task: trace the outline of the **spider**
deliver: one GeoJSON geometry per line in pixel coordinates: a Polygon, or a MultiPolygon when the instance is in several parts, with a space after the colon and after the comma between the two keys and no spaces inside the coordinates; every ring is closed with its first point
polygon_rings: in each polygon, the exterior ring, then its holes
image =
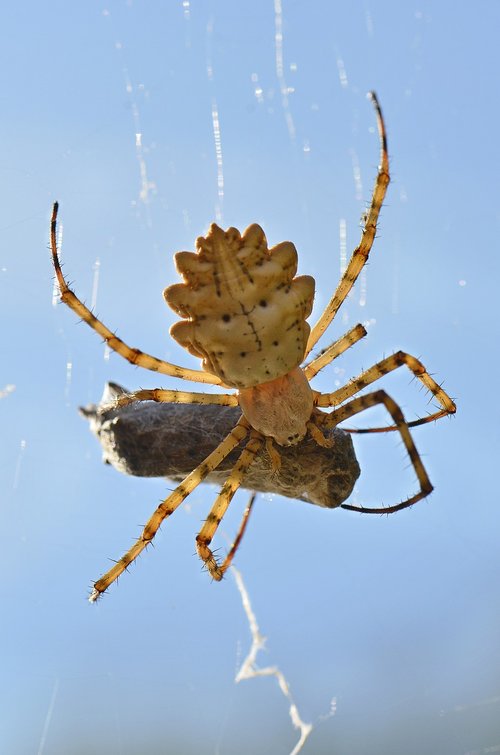
{"type": "Polygon", "coordinates": [[[169,331],[175,340],[202,361],[202,371],[181,367],[129,346],[99,320],[69,287],[61,269],[56,240],[58,203],[54,203],[51,220],[50,241],[53,263],[62,301],[104,339],[108,346],[134,365],[176,378],[235,389],[235,393],[212,394],[160,389],[144,389],[119,397],[116,407],[144,400],[239,406],[242,413],[236,425],[211,453],[159,504],[133,546],[94,585],[89,600],[94,602],[150,544],[162,523],[233,449],[245,443],[196,539],[196,550],[213,579],[219,581],[231,563],[245,531],[254,496],[246,509],[237,535],[225,559],[219,563],[210,547],[218,526],[254,457],[264,446],[277,475],[280,465],[279,447],[298,443],[308,434],[318,445],[329,445],[323,431],[332,428],[375,405],[383,405],[392,421],[387,426],[368,428],[356,432],[398,432],[417,476],[419,490],[395,505],[369,508],[342,503],[342,508],[365,513],[388,514],[410,506],[429,495],[433,488],[409,429],[456,412],[455,404],[416,357],[402,351],[389,355],[333,392],[319,393],[311,388],[310,379],[367,334],[360,323],[307,362],[307,357],[334,318],[352,288],[368,258],[376,233],[378,219],[390,179],[386,132],[382,112],[375,93],[368,93],[375,109],[381,154],[370,206],[363,219],[362,236],[333,295],[312,330],[306,321],[312,309],[316,281],[311,276],[297,276],[297,251],[291,242],[282,242],[269,249],[263,230],[255,223],[241,233],[234,227],[225,231],[213,223],[206,236],[196,239],[197,253],[178,252],[174,260],[184,282],[169,286],[163,293],[168,304],[181,318],[169,331]],[[439,408],[422,418],[407,423],[398,404],[382,389],[358,395],[361,390],[404,365],[436,398],[439,408]]]}

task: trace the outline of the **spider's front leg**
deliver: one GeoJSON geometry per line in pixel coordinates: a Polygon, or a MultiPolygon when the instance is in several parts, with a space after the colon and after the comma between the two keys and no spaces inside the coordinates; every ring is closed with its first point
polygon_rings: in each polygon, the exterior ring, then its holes
{"type": "Polygon", "coordinates": [[[196,539],[197,552],[205,564],[210,574],[216,581],[220,581],[230,565],[243,536],[254,499],[253,497],[245,512],[239,531],[229,552],[222,564],[218,563],[212,551],[209,547],[227,509],[235,493],[241,484],[245,473],[254,461],[255,456],[263,445],[264,437],[253,429],[250,438],[222,488],[205,522],[196,539]]]}
{"type": "Polygon", "coordinates": [[[431,483],[416,447],[403,414],[397,403],[382,389],[353,399],[343,406],[334,410],[329,414],[325,416],[322,423],[324,427],[335,427],[340,423],[369,408],[378,404],[383,404],[393,419],[395,428],[399,432],[417,476],[420,487],[419,492],[399,503],[391,506],[372,508],[368,508],[346,504],[341,504],[342,508],[363,513],[386,514],[395,512],[410,506],[429,495],[434,488],[431,483]]]}
{"type": "Polygon", "coordinates": [[[58,202],[54,202],[52,211],[50,231],[50,242],[53,264],[60,292],[61,300],[68,306],[85,322],[104,339],[110,348],[132,364],[152,371],[186,380],[217,385],[221,384],[220,378],[205,371],[188,369],[171,363],[153,356],[136,348],[132,348],[121,339],[94,315],[90,310],[69,287],[61,268],[57,244],[57,230],[58,202]]]}
{"type": "Polygon", "coordinates": [[[361,238],[349,261],[335,292],[317,322],[311,330],[306,349],[306,356],[308,355],[334,318],[337,312],[347,297],[367,261],[376,235],[378,219],[385,197],[390,180],[387,138],[384,120],[378,98],[374,92],[370,92],[369,96],[375,109],[380,145],[380,162],[369,208],[364,218],[361,238]]]}

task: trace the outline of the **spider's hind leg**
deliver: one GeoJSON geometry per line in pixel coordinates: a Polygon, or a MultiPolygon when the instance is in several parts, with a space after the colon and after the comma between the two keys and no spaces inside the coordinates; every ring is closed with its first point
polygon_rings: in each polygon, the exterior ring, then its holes
{"type": "Polygon", "coordinates": [[[230,566],[242,540],[246,530],[251,512],[253,508],[257,496],[257,492],[253,491],[250,497],[246,507],[237,533],[232,545],[223,562],[219,567],[222,573],[224,574],[230,566]]]}
{"type": "Polygon", "coordinates": [[[420,489],[417,493],[394,505],[374,508],[368,508],[346,504],[341,504],[342,508],[363,513],[389,514],[410,506],[432,493],[433,487],[414,442],[403,414],[397,403],[383,390],[379,390],[353,399],[346,404],[332,411],[326,418],[323,424],[327,427],[334,427],[345,420],[377,404],[383,404],[393,419],[395,428],[400,434],[405,447],[418,479],[420,489]]]}
{"type": "MultiPolygon", "coordinates": [[[[407,423],[407,427],[415,427],[455,413],[456,409],[455,403],[429,373],[421,361],[412,355],[402,351],[399,351],[381,360],[351,380],[344,386],[330,393],[322,393],[317,400],[317,406],[322,407],[335,406],[342,403],[377,380],[402,366],[406,366],[421,383],[435,398],[440,405],[440,409],[431,413],[427,416],[407,423]]],[[[398,430],[397,425],[378,428],[369,428],[358,430],[344,427],[345,432],[385,432],[398,430]]]]}

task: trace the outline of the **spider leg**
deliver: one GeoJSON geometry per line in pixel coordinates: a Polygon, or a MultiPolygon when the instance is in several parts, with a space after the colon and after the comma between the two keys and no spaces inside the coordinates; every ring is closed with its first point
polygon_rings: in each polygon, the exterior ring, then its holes
{"type": "Polygon", "coordinates": [[[234,557],[244,536],[251,512],[257,496],[255,490],[251,495],[248,503],[245,509],[239,529],[231,547],[226,557],[220,567],[221,571],[225,573],[231,564],[234,557]]]}
{"type": "Polygon", "coordinates": [[[341,422],[377,404],[383,404],[391,416],[400,435],[417,476],[420,488],[418,492],[399,503],[391,506],[374,508],[368,508],[346,504],[341,504],[342,508],[363,513],[389,514],[410,506],[424,498],[432,492],[433,488],[400,408],[394,400],[383,390],[379,390],[353,399],[343,406],[336,409],[326,416],[322,424],[327,427],[335,427],[341,422]]]}
{"type": "Polygon", "coordinates": [[[367,260],[376,234],[378,218],[390,180],[386,133],[384,120],[378,100],[374,92],[370,92],[369,96],[375,108],[381,149],[380,164],[374,187],[370,206],[365,216],[360,243],[353,253],[333,296],[310,333],[306,350],[307,356],[331,322],[352,288],[367,260]]]}
{"type": "Polygon", "coordinates": [[[207,372],[185,368],[163,360],[129,346],[118,337],[97,318],[69,287],[61,268],[57,247],[57,226],[58,202],[54,202],[51,220],[50,243],[53,263],[60,291],[61,300],[66,304],[85,322],[102,337],[109,347],[132,364],[152,371],[187,380],[218,385],[222,384],[221,379],[207,372]]]}
{"type": "Polygon", "coordinates": [[[248,434],[249,426],[247,421],[242,416],[238,423],[225,438],[206,458],[200,465],[193,470],[157,508],[146,524],[138,540],[116,563],[108,572],[95,582],[89,601],[94,603],[100,596],[128,567],[152,541],[163,521],[172,514],[187,497],[222,461],[248,434]]]}
{"type": "Polygon", "coordinates": [[[318,416],[319,412],[314,414],[312,419],[307,423],[307,428],[309,433],[319,446],[327,448],[331,448],[334,442],[330,439],[327,439],[323,434],[321,430],[316,423],[318,416]]]}
{"type": "MultiPolygon", "coordinates": [[[[213,394],[161,389],[141,389],[139,390],[121,395],[110,405],[114,408],[118,408],[138,402],[151,400],[160,403],[205,404],[228,406],[238,406],[238,400],[236,394],[213,394]]],[[[107,405],[100,409],[105,410],[111,407],[107,405]]]]}
{"type": "MultiPolygon", "coordinates": [[[[354,378],[341,388],[330,393],[320,394],[316,401],[317,406],[322,407],[335,406],[342,403],[378,379],[402,366],[406,365],[413,374],[434,396],[442,408],[423,418],[406,423],[408,427],[415,427],[438,419],[444,416],[455,413],[456,409],[455,403],[434,379],[430,376],[425,367],[418,359],[403,351],[399,351],[380,361],[354,378]]],[[[398,430],[397,424],[385,427],[358,430],[342,428],[349,432],[382,432],[398,430]]]]}
{"type": "Polygon", "coordinates": [[[272,471],[275,475],[281,468],[282,463],[281,460],[281,456],[278,450],[276,449],[273,438],[269,436],[265,438],[266,451],[271,462],[272,471]]]}
{"type": "Polygon", "coordinates": [[[343,336],[326,348],[321,351],[321,353],[304,366],[303,370],[306,376],[309,381],[321,370],[333,361],[367,334],[366,329],[360,323],[350,330],[343,336]]]}
{"type": "Polygon", "coordinates": [[[222,564],[218,564],[212,551],[209,547],[224,515],[235,493],[240,486],[246,471],[252,464],[256,454],[262,446],[264,439],[260,433],[252,430],[250,438],[223,486],[202,528],[196,538],[196,545],[198,554],[205,564],[210,574],[216,581],[220,581],[229,566],[243,535],[249,513],[245,515],[238,534],[228,555],[222,564]]]}

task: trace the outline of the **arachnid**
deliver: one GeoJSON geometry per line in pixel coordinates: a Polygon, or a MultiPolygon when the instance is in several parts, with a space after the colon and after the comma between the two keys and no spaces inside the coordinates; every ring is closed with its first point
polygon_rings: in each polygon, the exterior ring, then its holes
{"type": "Polygon", "coordinates": [[[457,411],[454,403],[415,357],[401,351],[383,359],[332,393],[320,393],[311,389],[310,380],[322,369],[367,334],[360,323],[309,361],[307,357],[332,321],[350,291],[367,260],[376,232],[378,217],[390,179],[385,125],[377,97],[372,93],[382,152],[370,206],[364,218],[360,243],[354,251],[333,296],[312,329],[306,321],[312,310],[315,282],[311,276],[297,276],[297,251],[291,242],[281,242],[269,250],[263,230],[254,223],[241,234],[235,227],[224,231],[213,223],[206,236],[196,239],[196,253],[180,252],[175,255],[176,266],[184,282],[169,286],[164,293],[166,301],[182,319],[170,328],[174,339],[202,361],[202,371],[180,367],[128,346],[92,314],[67,284],[59,262],[56,238],[58,203],[54,204],[51,222],[51,252],[62,301],[103,338],[108,346],[136,366],[178,378],[235,389],[233,393],[211,394],[159,389],[137,391],[116,399],[118,407],[142,400],[239,406],[242,413],[236,425],[220,444],[161,502],[145,526],[138,540],[95,585],[89,600],[95,601],[127,568],[152,541],[161,524],[232,450],[243,443],[242,450],[196,539],[197,551],[214,580],[220,580],[231,562],[245,530],[252,503],[247,507],[238,533],[226,558],[219,564],[209,545],[255,454],[264,446],[278,475],[280,463],[279,447],[296,444],[309,434],[319,446],[328,443],[323,432],[375,405],[384,405],[391,422],[385,427],[370,428],[362,432],[398,432],[418,478],[419,490],[401,502],[388,507],[365,508],[342,503],[342,508],[367,513],[391,513],[410,506],[428,495],[433,489],[409,429],[457,411]],[[356,395],[383,376],[403,365],[433,394],[440,407],[427,416],[407,423],[399,406],[383,389],[356,395]]]}

